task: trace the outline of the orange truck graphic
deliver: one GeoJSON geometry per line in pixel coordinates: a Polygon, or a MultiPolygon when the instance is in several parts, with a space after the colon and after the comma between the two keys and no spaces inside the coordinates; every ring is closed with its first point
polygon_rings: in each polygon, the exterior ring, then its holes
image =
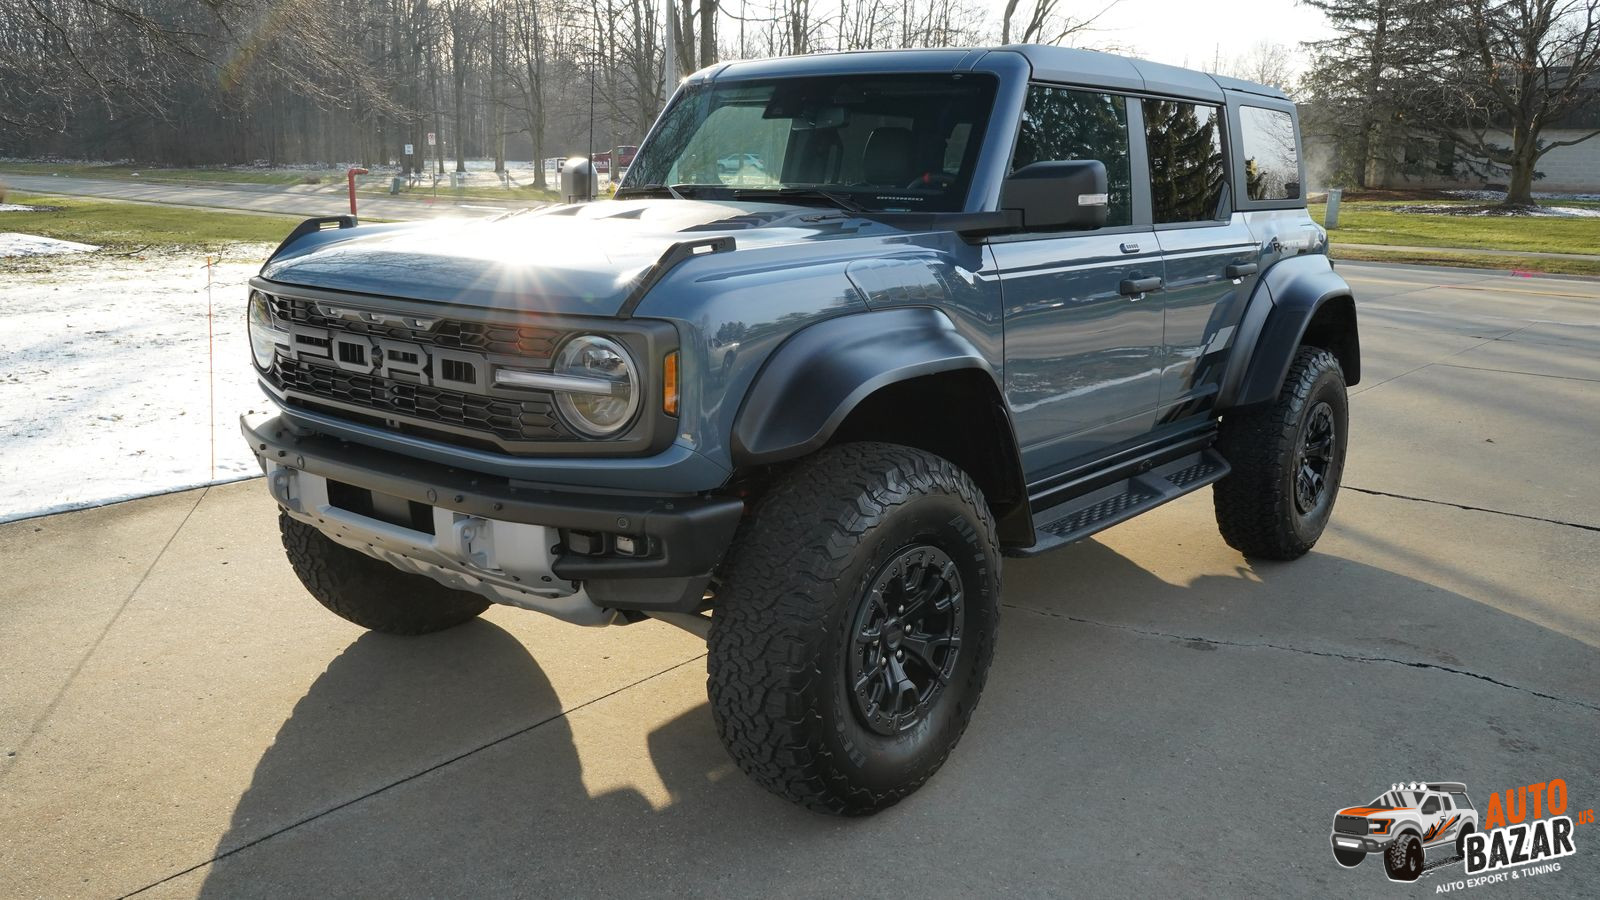
{"type": "Polygon", "coordinates": [[[1465,836],[1478,829],[1479,816],[1461,782],[1412,782],[1398,783],[1366,805],[1341,809],[1334,817],[1331,840],[1335,860],[1347,869],[1361,864],[1368,854],[1381,852],[1387,877],[1396,881],[1415,881],[1426,869],[1456,861],[1464,856],[1465,836]]]}

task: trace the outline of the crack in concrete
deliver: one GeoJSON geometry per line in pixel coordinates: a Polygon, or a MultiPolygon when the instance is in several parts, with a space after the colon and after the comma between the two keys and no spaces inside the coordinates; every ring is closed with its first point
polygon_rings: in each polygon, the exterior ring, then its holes
{"type": "Polygon", "coordinates": [[[1004,603],[1003,607],[1092,626],[1127,631],[1142,636],[1174,641],[1196,642],[1214,646],[1247,649],[1267,649],[1304,655],[1364,663],[1381,663],[1419,669],[1434,670],[1468,677],[1551,701],[1575,706],[1600,713],[1600,705],[1551,694],[1464,669],[1431,662],[1406,660],[1390,657],[1322,651],[1265,641],[1257,642],[1227,640],[1195,635],[1183,635],[1122,624],[1097,621],[1063,613],[1004,603]]]}
{"type": "Polygon", "coordinates": [[[1346,484],[1342,485],[1342,489],[1373,496],[1377,496],[1450,507],[1468,511],[1475,511],[1569,527],[1594,532],[1600,532],[1600,526],[1596,526],[1556,519],[1511,512],[1440,500],[1412,496],[1357,487],[1346,484]]]}

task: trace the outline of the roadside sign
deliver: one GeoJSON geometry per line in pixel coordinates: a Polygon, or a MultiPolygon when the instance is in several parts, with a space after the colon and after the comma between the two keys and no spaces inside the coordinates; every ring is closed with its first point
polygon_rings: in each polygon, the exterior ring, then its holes
{"type": "Polygon", "coordinates": [[[427,132],[427,142],[428,146],[436,146],[436,134],[433,132],[427,132]]]}
{"type": "Polygon", "coordinates": [[[404,155],[414,155],[414,145],[410,143],[406,143],[404,146],[404,155]]]}

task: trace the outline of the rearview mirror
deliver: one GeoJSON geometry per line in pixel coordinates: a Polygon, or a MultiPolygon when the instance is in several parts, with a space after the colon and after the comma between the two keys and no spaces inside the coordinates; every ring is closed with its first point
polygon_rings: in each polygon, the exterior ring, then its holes
{"type": "Polygon", "coordinates": [[[1002,186],[1000,205],[1002,209],[1020,211],[1024,230],[1031,231],[1099,228],[1106,224],[1109,206],[1107,173],[1104,164],[1097,160],[1037,161],[1011,173],[1002,186]]]}

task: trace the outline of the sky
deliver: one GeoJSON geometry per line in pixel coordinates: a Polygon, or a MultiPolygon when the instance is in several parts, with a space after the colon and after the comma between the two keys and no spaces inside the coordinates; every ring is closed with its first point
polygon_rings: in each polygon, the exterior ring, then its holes
{"type": "MultiPolygon", "coordinates": [[[[1332,35],[1321,12],[1286,0],[1249,4],[1235,0],[1121,0],[1097,21],[1097,33],[1082,44],[1118,49],[1126,54],[1165,63],[1196,68],[1209,66],[1219,52],[1224,62],[1238,56],[1259,42],[1285,45],[1296,58],[1295,71],[1302,69],[1303,55],[1298,46],[1299,41],[1323,39],[1332,35]]],[[[1101,9],[1108,0],[1064,0],[1063,6],[1073,17],[1083,17],[1101,9]]],[[[992,0],[997,20],[1005,0],[992,0]]]]}

